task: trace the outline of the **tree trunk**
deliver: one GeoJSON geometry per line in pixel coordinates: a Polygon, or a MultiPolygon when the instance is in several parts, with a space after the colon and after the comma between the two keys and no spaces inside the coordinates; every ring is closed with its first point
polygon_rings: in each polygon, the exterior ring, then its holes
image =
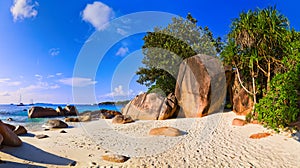
{"type": "Polygon", "coordinates": [[[255,101],[257,101],[256,98],[256,88],[255,81],[255,77],[254,72],[252,67],[251,77],[252,75],[252,80],[253,94],[253,100],[254,104],[253,102],[252,114],[253,114],[255,110],[255,106],[257,102],[255,101]]]}
{"type": "Polygon", "coordinates": [[[268,61],[268,66],[267,79],[267,94],[270,90],[270,86],[271,74],[271,63],[272,62],[268,61]]]}

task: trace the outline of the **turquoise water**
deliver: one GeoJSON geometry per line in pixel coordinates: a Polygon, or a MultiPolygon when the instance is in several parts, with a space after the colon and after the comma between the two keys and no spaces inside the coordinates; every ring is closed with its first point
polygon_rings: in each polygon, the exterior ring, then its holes
{"type": "MultiPolygon", "coordinates": [[[[6,105],[0,105],[0,118],[3,122],[8,123],[14,125],[22,125],[29,128],[38,127],[45,123],[50,118],[28,118],[28,110],[33,106],[26,106],[6,105]],[[5,121],[9,118],[13,118],[13,121],[5,121]]],[[[75,105],[79,113],[86,111],[93,111],[103,109],[121,111],[122,106],[118,105],[119,106],[111,105],[99,105],[101,106],[95,105],[75,105]]],[[[61,104],[35,104],[34,106],[48,107],[56,109],[58,106],[65,107],[65,105],[61,104]]],[[[65,118],[63,117],[57,117],[55,118],[61,119],[65,118]]]]}

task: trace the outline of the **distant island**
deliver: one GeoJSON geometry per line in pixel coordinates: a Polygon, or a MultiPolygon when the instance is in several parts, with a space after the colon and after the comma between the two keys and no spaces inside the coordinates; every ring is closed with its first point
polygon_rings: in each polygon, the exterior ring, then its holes
{"type": "Polygon", "coordinates": [[[129,100],[125,100],[123,101],[117,101],[115,102],[111,101],[101,102],[97,104],[99,105],[125,105],[129,103],[131,101],[129,100]]]}

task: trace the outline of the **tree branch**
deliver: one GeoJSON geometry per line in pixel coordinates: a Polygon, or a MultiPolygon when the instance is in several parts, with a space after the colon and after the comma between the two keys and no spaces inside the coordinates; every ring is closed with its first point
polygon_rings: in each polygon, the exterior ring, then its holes
{"type": "Polygon", "coordinates": [[[241,80],[240,77],[239,71],[237,67],[236,68],[237,72],[236,70],[237,74],[237,76],[240,84],[242,87],[248,94],[253,95],[253,93],[251,92],[243,85],[241,80]]]}
{"type": "Polygon", "coordinates": [[[257,66],[264,74],[265,75],[269,74],[262,68],[260,66],[257,60],[256,64],[257,62],[257,66]]]}

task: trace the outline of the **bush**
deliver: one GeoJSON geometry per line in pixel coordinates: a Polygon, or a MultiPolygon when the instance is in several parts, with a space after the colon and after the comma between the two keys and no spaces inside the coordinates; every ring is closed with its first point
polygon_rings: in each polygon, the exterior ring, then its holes
{"type": "Polygon", "coordinates": [[[297,94],[297,90],[299,87],[299,77],[298,79],[299,72],[299,68],[295,71],[291,70],[285,73],[281,74],[277,74],[271,81],[271,86],[270,90],[265,97],[259,100],[259,103],[255,105],[255,110],[257,113],[257,119],[265,125],[278,131],[278,128],[282,128],[288,126],[290,123],[295,121],[300,111],[297,104],[298,97],[297,94]]]}

